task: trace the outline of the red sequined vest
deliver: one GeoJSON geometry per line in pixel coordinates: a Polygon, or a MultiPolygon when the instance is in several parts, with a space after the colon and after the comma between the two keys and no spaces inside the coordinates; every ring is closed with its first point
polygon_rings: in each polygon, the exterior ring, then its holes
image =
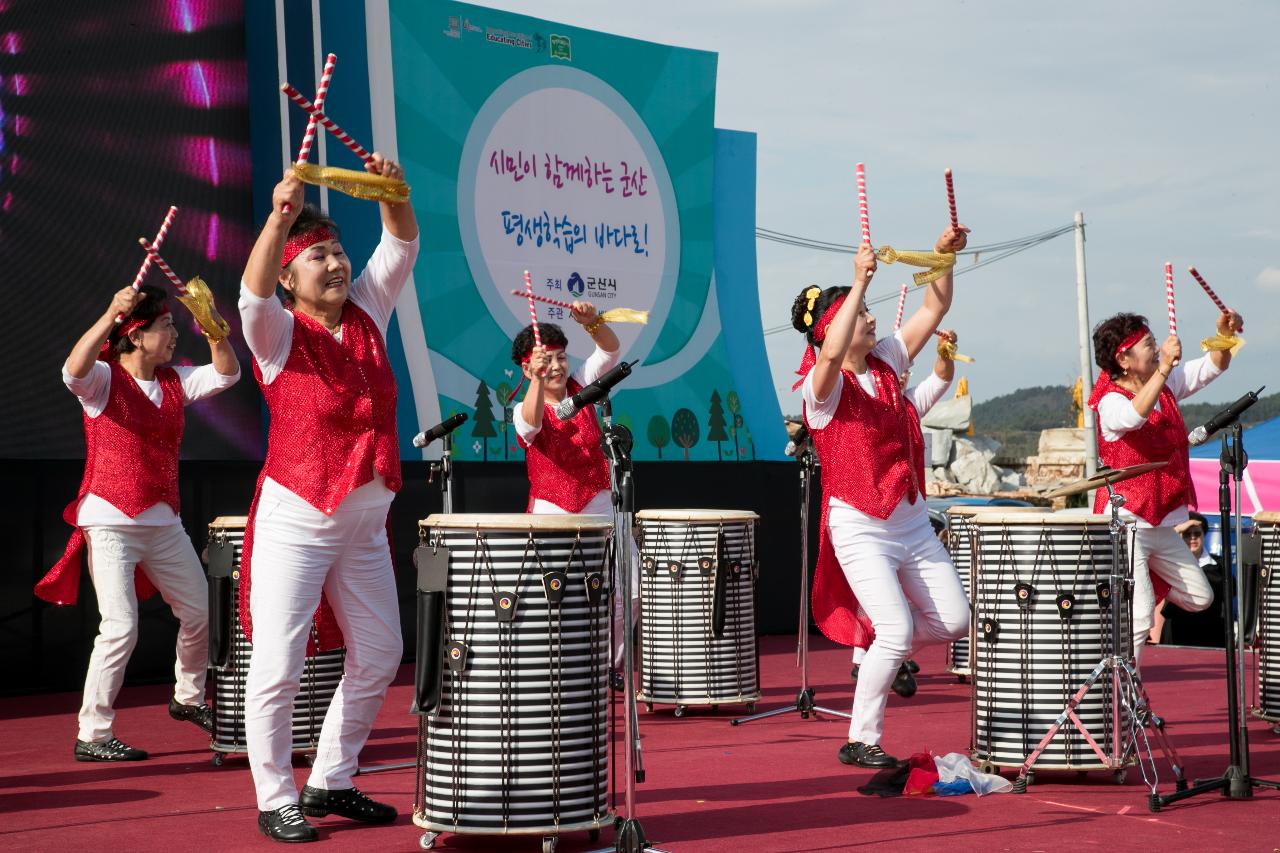
{"type": "MultiPolygon", "coordinates": [[[[518,438],[519,445],[525,448],[530,484],[527,512],[532,510],[535,499],[548,501],[571,513],[579,512],[601,491],[610,489],[609,467],[600,444],[602,435],[597,420],[594,406],[583,407],[572,419],[563,422],[554,413],[554,407],[548,403],[544,408],[542,427],[531,446],[518,438]]],[[[571,377],[567,384],[567,396],[578,393],[583,386],[571,377]]]]}
{"type": "MultiPolygon", "coordinates": [[[[1115,441],[1107,441],[1102,437],[1101,424],[1097,424],[1100,459],[1109,467],[1117,468],[1149,462],[1168,461],[1164,468],[1115,484],[1113,488],[1125,498],[1124,508],[1150,524],[1158,526],[1168,513],[1182,506],[1196,507],[1196,497],[1190,473],[1187,431],[1174,395],[1167,386],[1160,391],[1158,408],[1154,408],[1142,427],[1128,432],[1115,441]]],[[[1109,393],[1119,393],[1131,401],[1136,395],[1112,380],[1104,371],[1096,382],[1087,404],[1096,412],[1102,397],[1109,393]]],[[[1108,513],[1107,491],[1099,488],[1095,495],[1094,512],[1108,513]]]]}
{"type": "Polygon", "coordinates": [[[268,384],[262,384],[262,373],[255,361],[254,370],[271,414],[264,474],[329,516],[350,492],[372,480],[375,468],[391,491],[398,491],[402,483],[396,428],[396,385],[382,335],[370,317],[353,302],[347,301],[342,318],[341,342],[317,321],[296,312],[291,347],[284,369],[268,384]]]}
{"type": "Polygon", "coordinates": [[[867,394],[851,371],[842,371],[843,385],[832,420],[822,429],[809,429],[822,466],[823,504],[833,496],[874,518],[887,519],[904,496],[913,504],[923,490],[924,476],[923,444],[918,415],[904,398],[899,380],[887,363],[873,356],[868,356],[868,367],[878,393],[874,398],[867,394]]]}
{"type": "MultiPolygon", "coordinates": [[[[155,375],[163,392],[163,401],[158,408],[118,362],[109,362],[112,378],[106,407],[96,418],[84,413],[86,448],[85,472],[77,497],[64,509],[63,520],[76,527],[79,505],[90,492],[132,518],[160,502],[168,504],[176,512],[180,509],[178,486],[178,453],[184,426],[184,395],[179,375],[171,368],[157,367],[155,375]]],[[[37,597],[59,604],[74,603],[77,598],[84,538],[77,526],[60,560],[35,587],[37,597]]],[[[138,597],[147,597],[153,590],[140,573],[138,577],[138,597]]]]}

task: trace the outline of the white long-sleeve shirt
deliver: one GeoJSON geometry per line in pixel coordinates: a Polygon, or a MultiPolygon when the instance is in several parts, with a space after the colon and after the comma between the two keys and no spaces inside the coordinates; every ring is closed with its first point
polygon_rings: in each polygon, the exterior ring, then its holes
{"type": "MultiPolygon", "coordinates": [[[[157,503],[132,519],[105,500],[89,493],[81,502],[77,512],[77,525],[81,527],[92,526],[160,526],[174,523],[177,517],[175,510],[166,503],[157,503]]],[[[84,377],[75,377],[63,365],[62,372],[63,383],[78,399],[88,418],[97,418],[106,408],[111,394],[112,372],[109,363],[96,361],[84,377]]],[[[181,382],[184,406],[217,394],[236,384],[241,375],[238,363],[234,375],[219,374],[213,364],[200,366],[178,366],[173,368],[181,382]]],[[[158,379],[144,380],[129,376],[158,409],[163,405],[163,388],[158,379]]]]}
{"type": "MultiPolygon", "coordinates": [[[[418,253],[419,240],[401,241],[384,228],[379,244],[361,273],[352,281],[349,299],[368,314],[384,337],[397,300],[408,280],[418,253]]],[[[256,295],[242,282],[239,304],[244,337],[262,375],[262,384],[270,384],[283,370],[291,350],[295,317],[274,294],[264,298],[256,295]]],[[[342,502],[342,509],[362,509],[390,503],[395,494],[386,487],[384,478],[375,471],[372,481],[351,492],[342,502]]],[[[305,500],[267,476],[263,483],[261,498],[277,500],[296,509],[312,508],[305,500]]],[[[340,338],[341,327],[334,335],[340,338]]]]}
{"type": "MultiPolygon", "coordinates": [[[[609,352],[597,346],[579,368],[571,373],[571,378],[584,386],[595,381],[619,363],[621,351],[609,352]]],[[[541,425],[534,426],[523,417],[522,406],[518,405],[512,411],[512,421],[520,438],[527,445],[531,445],[541,430],[541,425]]]]}
{"type": "Polygon", "coordinates": [[[904,395],[915,407],[918,413],[922,417],[939,401],[949,388],[952,380],[943,379],[931,370],[928,376],[915,386],[904,391],[904,395]]]}

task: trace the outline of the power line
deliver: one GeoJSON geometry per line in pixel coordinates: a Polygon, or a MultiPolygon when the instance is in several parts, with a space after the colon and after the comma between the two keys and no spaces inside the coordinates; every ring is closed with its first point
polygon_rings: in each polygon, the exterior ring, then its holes
{"type": "MultiPolygon", "coordinates": [[[[975,263],[956,269],[953,274],[957,277],[1030,249],[1073,231],[1074,223],[1011,240],[967,248],[956,254],[975,256],[975,263]],[[983,253],[991,256],[980,260],[976,260],[983,253]]],[[[856,254],[858,246],[811,239],[757,227],[757,238],[809,249],[847,254],[856,254]]],[[[765,336],[794,330],[790,322],[764,329],[765,336]]],[[[899,294],[891,293],[866,301],[868,306],[896,300],[899,294]]]]}

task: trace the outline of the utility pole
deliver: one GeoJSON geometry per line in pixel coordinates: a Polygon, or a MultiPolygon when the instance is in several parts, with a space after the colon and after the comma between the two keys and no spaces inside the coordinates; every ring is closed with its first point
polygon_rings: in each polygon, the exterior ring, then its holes
{"type": "Polygon", "coordinates": [[[1098,456],[1097,435],[1095,424],[1096,413],[1086,404],[1093,385],[1092,363],[1085,260],[1085,236],[1083,214],[1077,210],[1074,219],[1079,348],[1083,421],[1085,444],[1085,477],[1091,477],[1096,473],[1098,456]]]}

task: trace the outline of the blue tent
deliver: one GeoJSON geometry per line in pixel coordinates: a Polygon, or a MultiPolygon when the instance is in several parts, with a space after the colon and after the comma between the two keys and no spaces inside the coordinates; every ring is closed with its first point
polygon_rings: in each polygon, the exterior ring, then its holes
{"type": "MultiPolygon", "coordinates": [[[[1242,436],[1245,449],[1250,459],[1265,460],[1280,460],[1280,416],[1244,430],[1242,436]]],[[[1192,459],[1218,459],[1221,449],[1220,437],[1216,435],[1203,445],[1191,449],[1190,455],[1192,459]]],[[[1189,429],[1195,428],[1195,424],[1187,424],[1189,429]]]]}

